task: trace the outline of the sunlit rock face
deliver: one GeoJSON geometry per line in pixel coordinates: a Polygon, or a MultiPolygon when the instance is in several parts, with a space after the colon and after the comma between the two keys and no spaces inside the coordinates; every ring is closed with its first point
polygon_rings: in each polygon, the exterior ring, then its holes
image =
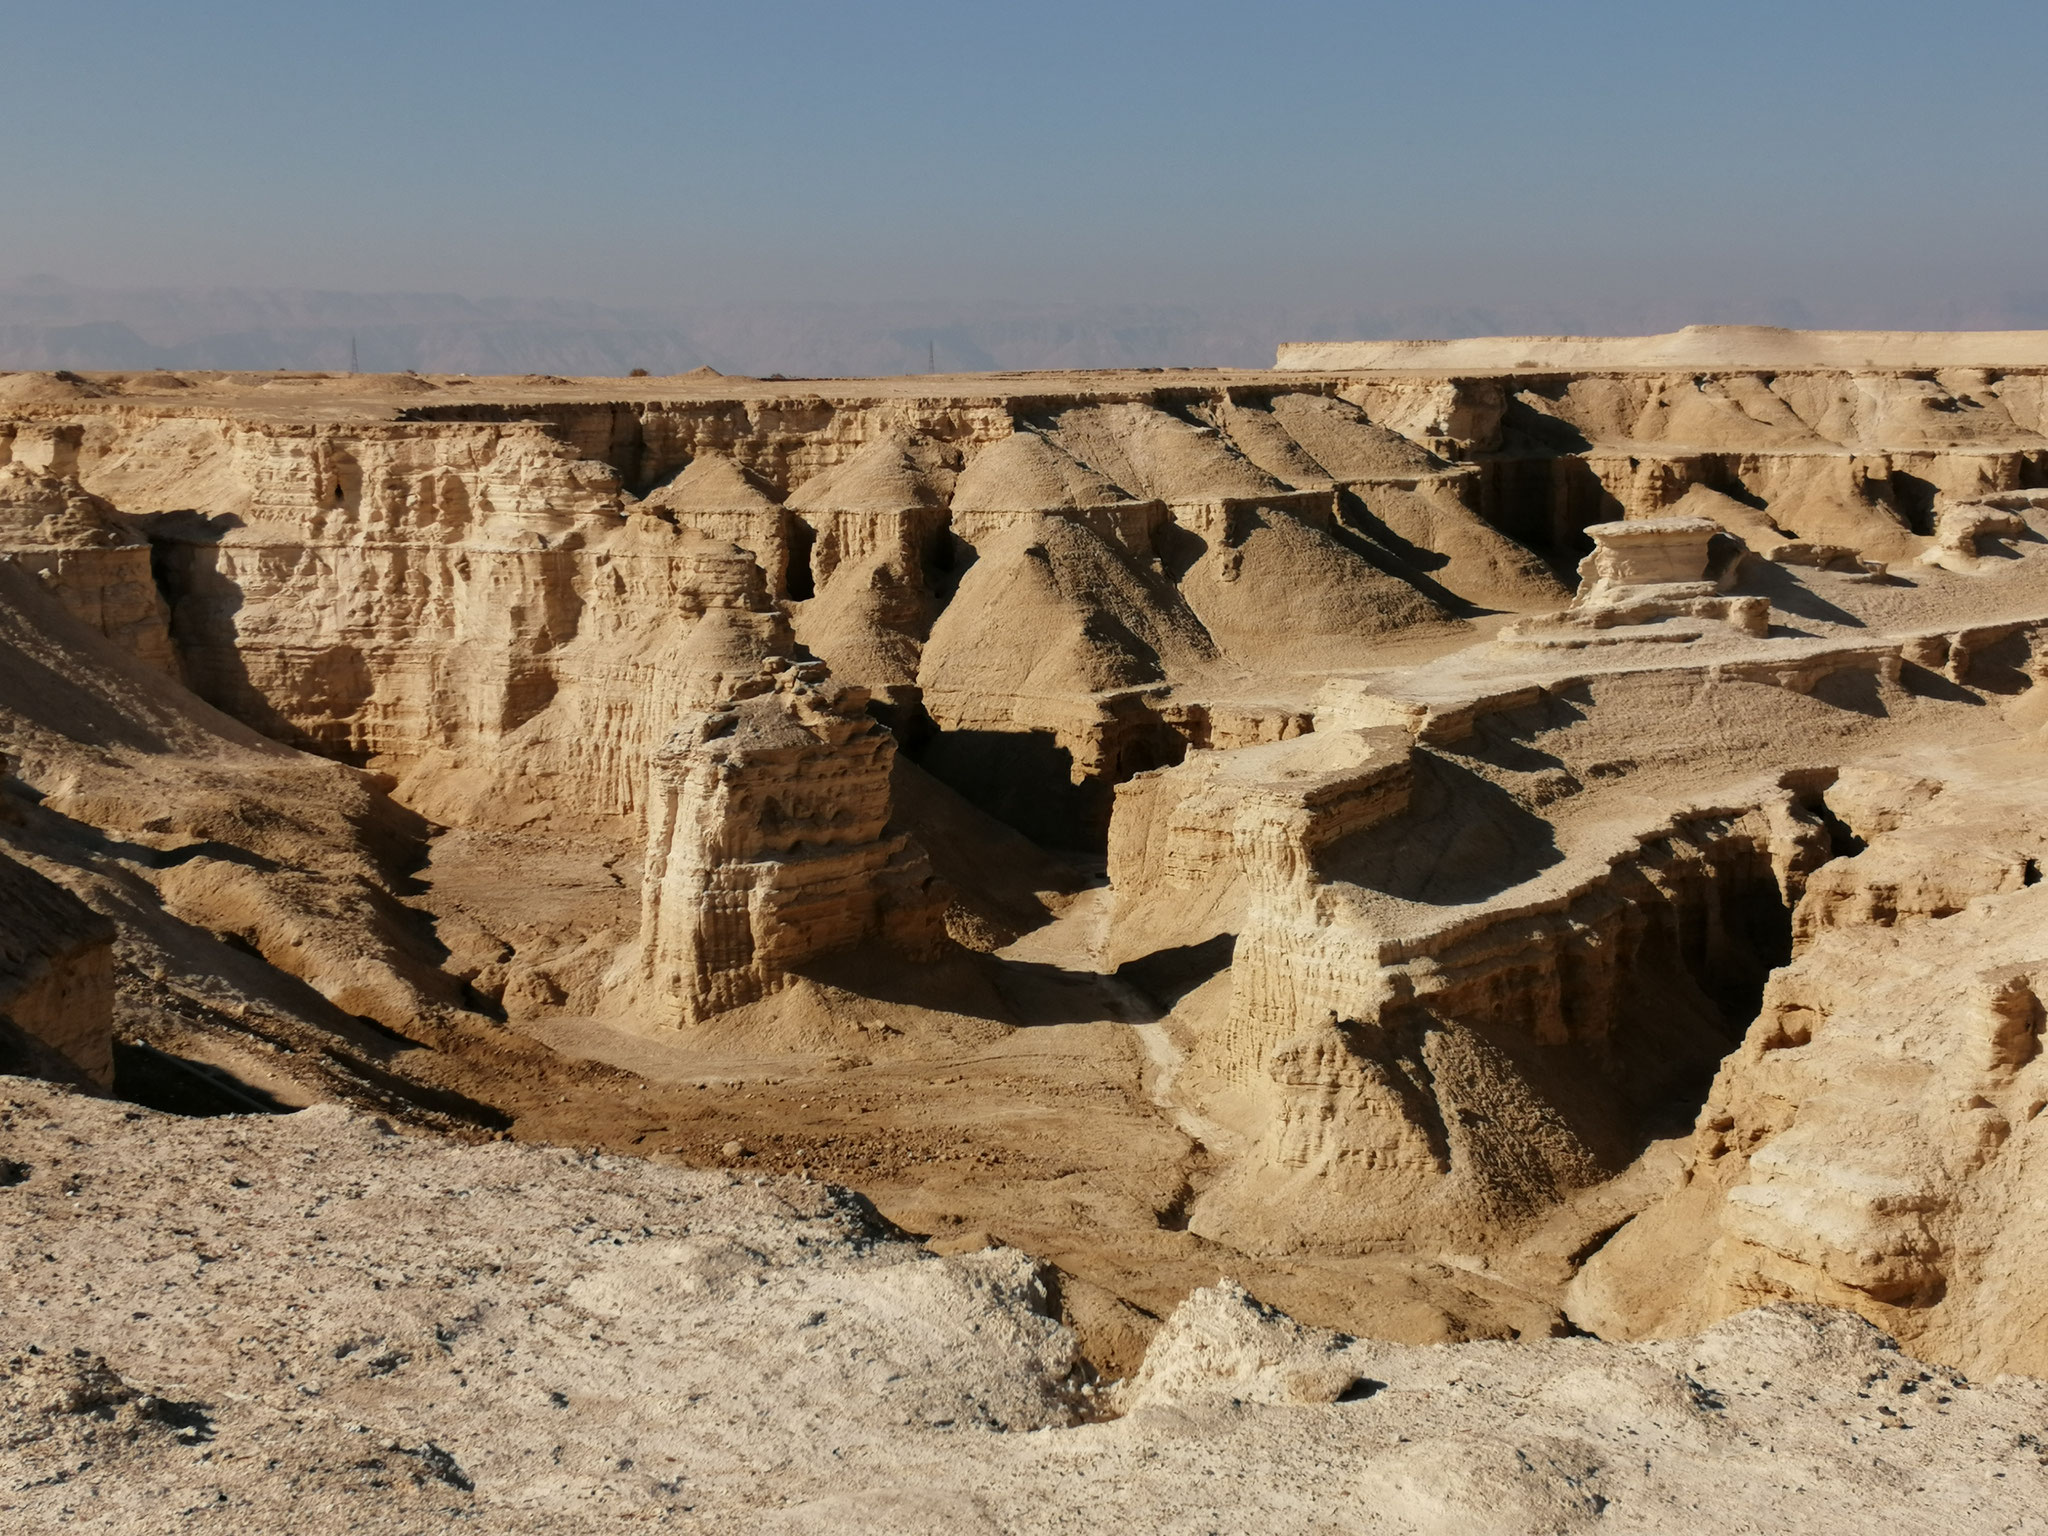
{"type": "Polygon", "coordinates": [[[672,1003],[684,1024],[768,996],[804,963],[873,940],[925,959],[943,942],[942,905],[925,855],[905,835],[887,835],[895,741],[864,711],[865,693],[828,682],[823,664],[773,660],[714,709],[685,719],[653,760],[641,941],[641,971],[655,998],[672,1003]]]}
{"type": "MultiPolygon", "coordinates": [[[[336,1099],[425,1126],[852,1181],[911,1232],[1018,1244],[1068,1267],[1059,1306],[1120,1375],[1184,1294],[1223,1273],[1329,1327],[1427,1342],[1565,1331],[1687,1337],[1754,1301],[1843,1306],[1972,1371],[2037,1366],[2038,958],[2038,753],[2048,661],[2048,358],[1847,359],[1838,337],[1802,363],[1752,337],[1698,337],[1575,364],[1542,347],[1238,371],[892,380],[509,380],[7,375],[0,400],[0,726],[17,764],[0,821],[5,858],[94,914],[31,949],[7,1016],[55,1076],[242,1113],[336,1099]]],[[[1263,1314],[1232,1302],[1193,1321],[1265,1338],[1263,1314]]]]}

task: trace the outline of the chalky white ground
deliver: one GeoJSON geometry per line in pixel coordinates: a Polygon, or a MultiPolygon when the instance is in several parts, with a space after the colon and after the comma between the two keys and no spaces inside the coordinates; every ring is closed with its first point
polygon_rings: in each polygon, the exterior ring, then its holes
{"type": "Polygon", "coordinates": [[[1978,1381],[1916,1363],[1851,1315],[1790,1305],[1737,1315],[1693,1339],[1629,1346],[1589,1339],[1399,1347],[1299,1327],[1228,1284],[1195,1292],[1160,1332],[1135,1379],[1091,1391],[1039,1271],[1011,1249],[942,1259],[881,1227],[854,1198],[823,1184],[745,1179],[539,1147],[430,1140],[330,1105],[278,1118],[180,1120],[11,1078],[0,1083],[0,1219],[9,1284],[0,1295],[0,1529],[594,1532],[637,1521],[681,1530],[1212,1531],[1869,1531],[1875,1522],[1971,1532],[2047,1529],[2048,1386],[2025,1377],[1978,1381]]]}

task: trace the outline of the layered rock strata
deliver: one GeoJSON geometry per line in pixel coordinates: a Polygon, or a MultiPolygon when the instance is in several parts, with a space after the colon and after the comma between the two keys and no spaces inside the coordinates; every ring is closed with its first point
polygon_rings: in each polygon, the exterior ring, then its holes
{"type": "MultiPolygon", "coordinates": [[[[172,603],[172,630],[186,674],[201,697],[293,744],[393,769],[420,807],[449,821],[515,824],[545,816],[567,827],[638,817],[647,761],[679,711],[711,703],[732,650],[745,672],[791,643],[760,564],[746,550],[655,516],[626,515],[616,475],[531,425],[443,430],[399,427],[368,435],[279,437],[246,429],[212,451],[217,494],[205,512],[157,513],[148,520],[172,603]]],[[[169,422],[121,454],[122,468],[159,477],[176,454],[203,452],[169,422]]]]}
{"type": "Polygon", "coordinates": [[[684,1025],[772,994],[806,963],[875,940],[911,958],[929,958],[942,945],[944,900],[922,851],[905,834],[890,834],[890,775],[896,747],[888,732],[863,712],[863,691],[830,684],[822,664],[777,659],[735,688],[723,705],[684,720],[653,760],[639,961],[645,1006],[672,1010],[684,1025]]]}
{"type": "Polygon", "coordinates": [[[936,1258],[837,1188],[514,1145],[465,1146],[328,1106],[292,1116],[188,1120],[79,1099],[11,1078],[0,1086],[8,1172],[0,1214],[0,1322],[16,1341],[0,1369],[0,1515],[19,1529],[160,1530],[168,1498],[258,1530],[473,1528],[561,1536],[627,1521],[779,1533],[1081,1528],[1100,1522],[1108,1488],[1127,1523],[1146,1529],[1295,1533],[1328,1519],[1336,1488],[1390,1533],[1629,1530],[1694,1536],[1704,1507],[1732,1526],[1854,1536],[1887,1522],[2025,1529],[2048,1487],[2037,1444],[2048,1392],[2024,1377],[1974,1379],[1913,1357],[1860,1319],[1817,1307],[1770,1307],[1666,1344],[1616,1344],[1583,1337],[1408,1347],[1302,1325],[1225,1280],[1188,1296],[1120,1390],[1094,1379],[1062,1314],[1059,1275],[1010,1248],[936,1258]]]}
{"type": "Polygon", "coordinates": [[[1329,689],[1314,734],[1278,747],[1202,755],[1124,786],[1111,836],[1115,959],[1235,934],[1228,993],[1190,1039],[1186,1091],[1246,1137],[1245,1155],[1195,1202],[1194,1227],[1242,1244],[1387,1240],[1420,1218],[1443,1230],[1507,1230],[1617,1171],[1703,1083],[1757,1008],[1768,974],[1790,954],[1809,879],[1834,855],[1837,835],[1823,796],[1836,775],[1816,750],[1847,751],[1845,721],[1822,699],[1875,686],[1871,718],[1901,722],[1952,715],[1951,729],[1970,730],[1974,702],[2008,687],[2037,631],[2006,629],[1980,640],[1897,638],[1882,646],[1818,651],[1703,669],[1647,667],[1657,647],[1609,682],[1565,678],[1458,702],[1441,696],[1405,715],[1383,694],[1329,689]],[[1689,740],[1609,734],[1600,719],[1647,720],[1629,695],[1685,715],[1713,696],[1716,727],[1689,740]],[[1726,773],[1726,788],[1707,800],[1690,784],[1682,811],[1645,815],[1621,787],[1669,772],[1671,790],[1701,771],[1726,773]],[[2020,649],[1993,665],[1952,674],[1983,691],[1947,702],[1949,680],[1918,669],[1973,644],[2020,649]],[[1373,815],[1314,829],[1316,791],[1382,785],[1373,815]],[[1296,833],[1284,847],[1246,836],[1275,797],[1299,807],[1296,833]],[[1789,770],[1764,783],[1743,778],[1759,759],[1789,770]],[[1407,729],[1358,730],[1375,719],[1407,729]]]}
{"type": "Polygon", "coordinates": [[[1230,674],[1365,662],[1375,644],[1467,606],[1555,608],[1564,595],[1538,556],[1574,556],[1587,524],[1654,516],[1704,495],[1760,554],[1821,562],[1916,556],[1932,536],[1933,499],[2003,494],[2048,477],[2040,374],[2031,368],[1845,373],[1823,364],[1768,375],[1732,365],[1684,377],[1651,369],[1579,376],[1485,370],[1057,379],[959,389],[654,381],[592,397],[588,384],[413,379],[402,401],[336,407],[359,382],[294,378],[230,405],[210,379],[155,397],[148,379],[114,381],[10,405],[38,460],[50,430],[79,428],[78,463],[92,491],[147,522],[172,601],[180,664],[206,697],[272,734],[387,767],[444,820],[635,819],[646,761],[679,708],[705,703],[667,659],[701,613],[762,614],[755,658],[788,650],[771,606],[843,677],[877,691],[912,749],[972,799],[1009,812],[1035,795],[1072,802],[1033,833],[1099,847],[1115,782],[1175,757],[1190,739],[1176,722],[1250,703],[1230,674]],[[925,652],[999,530],[1030,514],[1077,521],[1110,546],[1075,571],[1119,559],[1155,577],[1136,628],[1087,599],[1068,605],[1057,640],[1092,656],[1034,702],[960,678],[963,651],[1032,654],[980,607],[982,579],[928,666],[925,652]],[[643,487],[649,525],[695,529],[759,568],[759,596],[630,526],[643,487]],[[596,690],[613,700],[579,718],[571,701],[596,690]],[[1152,644],[1161,629],[1200,635],[1196,644],[1152,644]]]}
{"type": "Polygon", "coordinates": [[[889,435],[870,443],[842,464],[804,483],[786,503],[809,545],[806,598],[797,616],[797,638],[845,677],[859,682],[881,701],[900,727],[916,719],[920,653],[937,607],[932,591],[931,565],[946,546],[946,498],[958,452],[931,438],[889,435]]]}
{"type": "Polygon", "coordinates": [[[1242,929],[1253,906],[1312,885],[1322,852],[1337,842],[1406,811],[1413,788],[1412,742],[1406,730],[1385,727],[1363,730],[1330,729],[1268,745],[1196,752],[1179,766],[1141,773],[1118,787],[1108,851],[1108,878],[1119,895],[1111,956],[1120,961],[1242,929]]]}
{"type": "Polygon", "coordinates": [[[504,1117],[433,1082],[447,1062],[435,1047],[463,1037],[465,989],[421,915],[401,901],[427,827],[388,798],[389,781],[279,745],[219,713],[70,611],[45,583],[0,561],[0,720],[13,772],[0,781],[0,845],[13,873],[1,932],[14,934],[26,992],[21,1009],[74,1060],[59,1072],[106,1083],[112,1050],[117,1090],[146,1097],[161,1087],[178,1103],[238,1114],[339,1095],[470,1132],[504,1117]]]}
{"type": "Polygon", "coordinates": [[[1042,432],[1024,429],[977,451],[958,479],[949,505],[951,534],[977,551],[992,538],[1019,524],[1052,514],[1085,525],[1141,562],[1153,557],[1155,536],[1169,515],[1164,501],[1134,500],[1102,474],[1075,459],[1042,432]]]}
{"type": "Polygon", "coordinates": [[[2048,841],[2027,797],[1985,771],[1998,756],[1943,778],[1907,765],[1842,774],[1828,803],[1856,840],[1812,876],[1793,914],[1795,957],[1769,979],[1755,1023],[1721,1068],[1684,1153],[1645,1210],[1604,1246],[1573,1285],[1587,1324],[1627,1335],[1671,1331],[1777,1296],[1824,1297],[1890,1323],[1961,1364],[2042,1371],[2048,1361],[2032,1311],[2016,1296],[2047,1242],[2026,1191],[2038,1175],[2037,1117],[2048,1096],[2041,1060],[2044,910],[2036,888],[2048,841]]]}
{"type": "MultiPolygon", "coordinates": [[[[655,625],[680,628],[708,610],[784,605],[802,642],[887,703],[899,728],[961,735],[972,759],[976,736],[1050,737],[1082,799],[1104,807],[1115,779],[1176,754],[1174,721],[1202,713],[1206,700],[1125,697],[1086,678],[1021,711],[1001,689],[971,694],[921,664],[931,625],[997,528],[1047,514],[1082,523],[1148,586],[1135,643],[1084,619],[1075,639],[1120,653],[1108,671],[1168,685],[1196,680],[1223,647],[1253,659],[1302,642],[1350,645],[1441,613],[1428,595],[1356,553],[1363,535],[1332,520],[1335,494],[1378,473],[1392,496],[1452,473],[1342,403],[1292,413],[1346,472],[1336,480],[1298,448],[1279,452],[1287,411],[1231,405],[1243,435],[1294,481],[1258,469],[1228,434],[1144,404],[1056,403],[1040,431],[970,413],[821,412],[673,439],[642,419],[634,453],[619,448],[619,420],[413,420],[361,431],[323,422],[286,431],[163,415],[86,449],[94,479],[142,514],[159,546],[183,665],[202,695],[288,740],[391,767],[415,798],[449,820],[506,817],[636,814],[638,788],[629,761],[657,745],[661,726],[631,717],[636,697],[689,685],[659,680],[655,625]],[[755,597],[690,555],[687,537],[661,553],[663,525],[739,547],[761,571],[755,597]],[[600,719],[547,719],[594,686],[620,695],[600,719]],[[956,472],[987,452],[992,462],[968,476],[960,529],[949,533],[956,472]],[[1149,658],[1145,630],[1184,631],[1189,642],[1149,658]],[[614,614],[659,615],[636,627],[622,658],[614,614]],[[643,503],[627,496],[628,475],[656,480],[643,503]],[[518,780],[584,778],[580,794],[518,780]],[[1138,488],[1072,456],[1079,444],[1138,488]],[[674,572],[648,586],[652,557],[674,572]]],[[[971,761],[950,777],[974,793],[982,770],[971,761]]],[[[1102,810],[1076,819],[1099,842],[1102,810]]],[[[769,632],[759,654],[788,648],[769,632]]]]}
{"type": "MultiPolygon", "coordinates": [[[[1556,615],[1520,621],[1502,634],[1511,643],[1573,647],[1603,641],[1610,644],[1624,636],[1597,632],[1660,624],[1673,618],[1721,621],[1740,634],[1761,638],[1768,632],[1770,604],[1766,596],[1729,596],[1747,552],[1713,518],[1672,516],[1592,525],[1584,530],[1595,546],[1579,567],[1581,585],[1569,608],[1556,615]]],[[[1631,637],[1680,642],[1698,638],[1700,631],[1675,624],[1631,637]]]]}
{"type": "Polygon", "coordinates": [[[1507,1229],[1619,1169],[1659,1107],[1708,1070],[1727,1043],[1726,1026],[1775,957],[1770,915],[1819,855],[1820,831],[1791,797],[1757,806],[1706,807],[1640,834],[1591,880],[1552,882],[1480,917],[1397,938],[1382,932],[1369,904],[1341,886],[1303,886],[1254,910],[1238,942],[1230,1007],[1193,1061],[1261,1103],[1251,1158],[1209,1193],[1196,1221],[1241,1242],[1358,1241],[1409,1234],[1419,1218],[1472,1234],[1507,1229]],[[1581,1103],[1569,1082],[1581,1073],[1603,1084],[1581,1103]]]}
{"type": "Polygon", "coordinates": [[[2048,502],[2048,492],[2031,489],[1942,504],[1935,519],[1932,545],[1919,556],[1922,564],[1960,574],[1978,574],[1989,561],[2018,557],[2009,541],[2039,538],[2025,514],[2039,513],[2048,502]]]}
{"type": "MultiPolygon", "coordinates": [[[[1475,1275],[1496,1262],[1597,1331],[1670,1331],[1758,1297],[1839,1300],[1958,1360],[2028,1359],[2032,1101],[2031,842],[1879,808],[1860,775],[1909,750],[1966,759],[2019,745],[2002,773],[2023,791],[2042,706],[2041,485],[2048,477],[2048,370],[2030,363],[1846,370],[1830,362],[1540,369],[1510,357],[1484,369],[836,383],[412,381],[402,388],[334,380],[55,381],[8,389],[21,516],[0,582],[1,700],[24,763],[20,824],[0,833],[20,861],[119,919],[115,1004],[135,1040],[193,1039],[280,1102],[370,1082],[414,1108],[482,1061],[533,1095],[609,1022],[675,1023],[748,1007],[728,1030],[602,1047],[638,1064],[766,1037],[813,1003],[820,1034],[889,1007],[906,1060],[950,1027],[1002,1039],[1007,1020],[1082,1025],[1019,1035],[1016,1053],[1051,1058],[1083,1034],[1187,1148],[1162,1188],[1110,1191],[1057,1164],[1077,1212],[1124,1211],[1150,1263],[1260,1258],[1269,1276],[1394,1250],[1475,1275]],[[982,990],[957,1015],[896,1001],[940,989],[893,958],[934,948],[939,899],[891,816],[887,746],[858,696],[805,671],[804,647],[861,690],[930,774],[1048,844],[1109,851],[1111,889],[1081,894],[1082,870],[1017,879],[960,930],[989,954],[953,966],[982,990]],[[421,811],[519,871],[579,863],[588,910],[465,924],[416,873],[431,834],[421,811]],[[142,528],[170,606],[174,666],[239,727],[139,660],[141,608],[115,596],[140,565],[142,528]],[[118,562],[38,566],[66,519],[111,535],[118,562]],[[1593,546],[1578,603],[1554,578],[1593,546]]],[[[953,799],[946,870],[1031,860],[953,799]]],[[[896,1077],[893,1092],[943,1095],[966,1071],[896,1077]]]]}
{"type": "Polygon", "coordinates": [[[10,424],[0,424],[0,557],[34,574],[73,614],[142,661],[171,673],[176,670],[168,627],[168,613],[152,575],[150,542],[106,501],[86,491],[76,478],[77,447],[83,431],[72,425],[45,432],[40,456],[29,443],[15,456],[17,434],[10,424]]]}
{"type": "MultiPolygon", "coordinates": [[[[725,454],[703,453],[665,483],[648,492],[639,509],[748,551],[763,571],[770,594],[778,600],[791,597],[792,516],[779,510],[779,497],[772,486],[725,454]]],[[[812,576],[807,566],[797,573],[800,583],[807,586],[812,576]]]]}

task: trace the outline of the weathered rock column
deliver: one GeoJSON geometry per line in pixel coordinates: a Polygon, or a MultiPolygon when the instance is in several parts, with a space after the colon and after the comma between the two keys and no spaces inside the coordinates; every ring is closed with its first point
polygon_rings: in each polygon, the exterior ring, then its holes
{"type": "Polygon", "coordinates": [[[806,962],[877,939],[913,957],[930,956],[943,945],[943,900],[923,850],[903,834],[888,834],[894,737],[865,713],[866,690],[832,684],[822,663],[775,658],[715,709],[685,718],[653,761],[640,945],[640,974],[655,1007],[675,1009],[681,1023],[692,1023],[774,993],[806,962]]]}

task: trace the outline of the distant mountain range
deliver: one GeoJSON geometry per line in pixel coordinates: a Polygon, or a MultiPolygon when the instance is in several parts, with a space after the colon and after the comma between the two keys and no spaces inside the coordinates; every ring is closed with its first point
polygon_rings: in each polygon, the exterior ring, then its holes
{"type": "MultiPolygon", "coordinates": [[[[1470,307],[1285,305],[755,304],[640,310],[566,301],[471,297],[445,293],[358,293],[278,289],[95,289],[39,276],[0,286],[0,369],[347,369],[352,345],[363,372],[621,375],[638,366],[660,376],[706,365],[725,373],[819,377],[997,370],[1271,365],[1278,341],[1546,333],[1641,334],[1699,322],[1750,322],[1797,326],[1886,323],[1884,317],[1811,312],[1795,302],[1732,305],[1674,300],[1652,305],[1470,307]]],[[[1888,320],[1894,326],[1958,328],[2048,326],[2048,294],[1955,313],[1939,305],[1888,320]]]]}

